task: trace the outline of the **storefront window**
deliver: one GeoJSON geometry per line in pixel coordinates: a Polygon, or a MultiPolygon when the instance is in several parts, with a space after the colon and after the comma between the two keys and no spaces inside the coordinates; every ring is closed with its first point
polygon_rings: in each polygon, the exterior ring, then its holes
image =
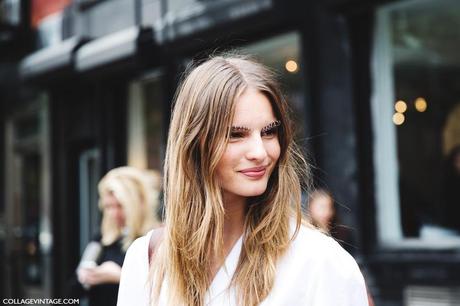
{"type": "Polygon", "coordinates": [[[374,136],[374,155],[378,234],[382,243],[402,242],[407,246],[411,244],[429,246],[460,247],[460,44],[460,2],[453,0],[431,1],[407,1],[383,7],[378,12],[377,17],[372,68],[373,72],[373,88],[372,109],[374,136]]]}
{"type": "Polygon", "coordinates": [[[45,297],[50,296],[52,281],[51,253],[53,244],[51,211],[50,174],[51,165],[50,150],[48,98],[46,94],[38,94],[33,100],[28,101],[27,106],[22,108],[18,107],[14,114],[7,114],[5,124],[5,194],[5,217],[7,233],[5,244],[5,255],[6,253],[4,283],[9,285],[4,289],[8,295],[13,296],[20,294],[24,297],[45,297]]]}
{"type": "Polygon", "coordinates": [[[101,178],[101,156],[99,149],[95,148],[91,148],[83,151],[79,157],[79,202],[80,224],[80,255],[82,255],[86,247],[93,237],[94,233],[98,232],[100,221],[100,212],[98,202],[99,196],[97,188],[99,179],[101,178]]]}
{"type": "Polygon", "coordinates": [[[165,113],[163,109],[163,100],[162,81],[161,74],[156,72],[131,84],[130,89],[130,95],[128,119],[129,128],[128,133],[128,164],[135,167],[152,169],[162,171],[163,157],[164,159],[166,141],[164,138],[165,133],[164,128],[164,119],[165,113]]]}

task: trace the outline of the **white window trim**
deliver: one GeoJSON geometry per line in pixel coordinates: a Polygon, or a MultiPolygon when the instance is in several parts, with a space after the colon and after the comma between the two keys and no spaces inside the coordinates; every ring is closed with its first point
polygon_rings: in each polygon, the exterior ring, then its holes
{"type": "Polygon", "coordinates": [[[399,203],[400,203],[398,182],[399,178],[398,168],[396,138],[396,129],[392,121],[393,109],[393,105],[395,100],[393,72],[393,64],[391,38],[388,10],[380,9],[376,17],[376,27],[374,35],[375,38],[372,62],[373,88],[373,94],[371,100],[371,107],[374,137],[374,146],[373,157],[376,175],[375,183],[377,210],[377,231],[379,242],[384,243],[401,240],[403,236],[400,220],[400,216],[399,203]]]}

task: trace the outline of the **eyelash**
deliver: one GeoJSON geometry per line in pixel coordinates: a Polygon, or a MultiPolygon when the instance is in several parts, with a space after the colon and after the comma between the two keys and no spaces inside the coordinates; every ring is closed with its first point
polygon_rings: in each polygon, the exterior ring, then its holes
{"type": "MultiPolygon", "coordinates": [[[[274,126],[270,128],[266,128],[266,129],[261,131],[262,138],[263,137],[269,137],[274,136],[278,134],[278,126],[274,126]]],[[[230,139],[232,139],[243,138],[245,135],[245,131],[232,131],[230,135],[230,139]]]]}
{"type": "Polygon", "coordinates": [[[278,127],[276,126],[265,130],[261,132],[262,136],[264,136],[264,134],[267,136],[277,135],[278,133],[278,127]]]}

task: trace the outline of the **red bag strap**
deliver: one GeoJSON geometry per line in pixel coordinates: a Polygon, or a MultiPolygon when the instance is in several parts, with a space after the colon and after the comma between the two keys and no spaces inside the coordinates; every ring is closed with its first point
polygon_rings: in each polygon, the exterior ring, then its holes
{"type": "Polygon", "coordinates": [[[154,230],[153,231],[150,237],[148,249],[148,258],[149,266],[150,266],[153,256],[159,245],[163,237],[164,228],[158,228],[154,230]]]}

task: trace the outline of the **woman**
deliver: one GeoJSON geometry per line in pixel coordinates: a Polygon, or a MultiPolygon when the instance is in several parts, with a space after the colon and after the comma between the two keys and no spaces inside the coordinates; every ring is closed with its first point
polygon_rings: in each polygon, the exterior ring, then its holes
{"type": "MultiPolygon", "coordinates": [[[[351,240],[350,231],[348,227],[341,225],[338,219],[335,207],[335,201],[331,192],[324,188],[317,188],[310,194],[309,198],[308,215],[310,223],[315,226],[324,233],[331,236],[342,245],[341,246],[351,254],[355,251],[354,244],[351,240]]],[[[367,289],[369,306],[374,306],[373,298],[367,289]]]]}
{"type": "Polygon", "coordinates": [[[309,222],[323,232],[331,236],[343,246],[351,255],[356,249],[352,240],[350,229],[339,222],[335,206],[335,201],[331,192],[324,188],[317,188],[309,195],[308,212],[309,222]]]}
{"type": "Polygon", "coordinates": [[[310,223],[317,227],[325,233],[331,234],[332,227],[336,226],[336,213],[335,209],[334,200],[331,193],[323,188],[319,188],[314,190],[309,197],[309,204],[308,208],[309,214],[309,219],[310,223]]]}
{"type": "Polygon", "coordinates": [[[158,192],[160,188],[160,176],[154,171],[145,171],[129,167],[121,167],[112,170],[103,177],[98,186],[100,199],[99,206],[102,212],[101,234],[94,238],[87,247],[77,270],[77,277],[80,286],[75,286],[74,291],[80,291],[78,295],[88,295],[89,305],[102,306],[112,306],[116,305],[121,268],[127,248],[137,238],[144,235],[158,224],[156,213],[158,206],[158,192]]]}
{"type": "Polygon", "coordinates": [[[170,127],[165,164],[165,225],[162,236],[156,245],[149,272],[148,249],[151,233],[135,241],[128,251],[123,267],[118,300],[118,306],[137,305],[270,305],[361,306],[368,305],[363,278],[354,260],[334,241],[301,221],[301,170],[308,168],[293,144],[286,104],[272,75],[264,66],[243,58],[218,56],[200,64],[187,75],[177,93],[170,127]]]}

